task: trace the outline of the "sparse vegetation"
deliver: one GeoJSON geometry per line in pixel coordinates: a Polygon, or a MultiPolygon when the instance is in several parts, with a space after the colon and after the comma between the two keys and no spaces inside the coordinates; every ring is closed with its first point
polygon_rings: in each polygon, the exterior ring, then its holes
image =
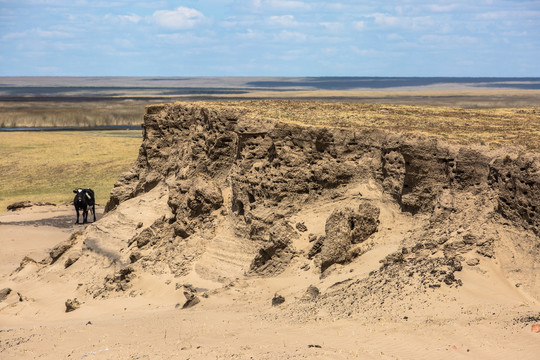
{"type": "Polygon", "coordinates": [[[98,132],[86,131],[82,132],[0,133],[0,211],[5,211],[8,204],[23,200],[63,203],[71,201],[73,197],[72,190],[77,187],[90,187],[95,190],[97,203],[103,206],[108,199],[110,190],[120,174],[130,169],[131,165],[136,158],[141,141],[139,131],[102,131],[98,132]]]}
{"type": "Polygon", "coordinates": [[[126,100],[124,101],[82,102],[0,102],[0,128],[4,127],[55,127],[70,126],[87,127],[121,125],[140,125],[143,120],[144,108],[147,102],[126,100]]]}
{"type": "Polygon", "coordinates": [[[476,109],[432,106],[323,102],[315,102],[276,100],[270,101],[223,102],[212,104],[226,106],[233,105],[245,109],[247,116],[254,118],[271,118],[289,122],[302,123],[311,125],[366,129],[382,129],[407,133],[415,133],[439,137],[452,142],[483,144],[492,146],[511,145],[522,146],[529,151],[540,151],[540,107],[508,108],[480,108],[476,109]]]}

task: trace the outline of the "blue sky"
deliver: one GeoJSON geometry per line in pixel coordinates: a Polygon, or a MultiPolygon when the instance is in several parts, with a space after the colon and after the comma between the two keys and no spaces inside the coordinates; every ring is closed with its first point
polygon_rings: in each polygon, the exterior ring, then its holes
{"type": "Polygon", "coordinates": [[[40,0],[0,0],[0,76],[474,76],[540,76],[540,1],[494,0],[422,1],[418,0],[355,1],[261,0],[216,1],[40,0]]]}

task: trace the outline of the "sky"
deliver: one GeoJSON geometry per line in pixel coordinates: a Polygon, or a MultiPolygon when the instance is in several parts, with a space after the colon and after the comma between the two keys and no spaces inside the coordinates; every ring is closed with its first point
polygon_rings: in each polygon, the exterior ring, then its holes
{"type": "Polygon", "coordinates": [[[203,0],[199,1],[81,0],[0,0],[0,76],[393,76],[540,77],[540,1],[490,0],[425,1],[421,0],[312,1],[304,0],[203,0]]]}

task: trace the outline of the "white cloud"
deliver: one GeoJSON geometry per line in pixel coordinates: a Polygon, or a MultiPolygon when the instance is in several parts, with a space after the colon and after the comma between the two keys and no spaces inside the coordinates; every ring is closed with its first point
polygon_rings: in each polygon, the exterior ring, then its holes
{"type": "Polygon", "coordinates": [[[326,33],[334,34],[338,34],[343,32],[344,30],[344,26],[342,23],[338,22],[324,22],[320,23],[320,25],[325,28],[326,33]]]}
{"type": "Polygon", "coordinates": [[[324,48],[320,50],[321,53],[327,56],[333,56],[339,53],[339,48],[331,47],[329,48],[324,48]]]}
{"type": "Polygon", "coordinates": [[[295,10],[304,9],[304,10],[309,8],[311,7],[307,4],[301,1],[283,0],[267,0],[266,3],[267,3],[272,7],[278,9],[284,9],[295,10]]]}
{"type": "Polygon", "coordinates": [[[121,20],[133,23],[138,23],[140,22],[142,18],[139,16],[135,14],[132,14],[128,15],[121,15],[117,17],[121,20]]]}
{"type": "Polygon", "coordinates": [[[295,19],[293,15],[284,15],[280,16],[271,16],[268,20],[268,22],[272,25],[277,25],[283,27],[293,27],[298,26],[298,22],[295,19]]]}
{"type": "Polygon", "coordinates": [[[424,35],[419,38],[420,42],[428,45],[432,45],[439,46],[443,45],[455,47],[465,45],[473,45],[479,43],[479,39],[475,37],[471,36],[446,35],[445,35],[424,35]]]}
{"type": "Polygon", "coordinates": [[[308,38],[312,44],[342,44],[348,41],[350,41],[350,38],[346,36],[339,34],[334,36],[318,35],[310,35],[308,38]]]}
{"type": "MultiPolygon", "coordinates": [[[[239,30],[242,30],[255,27],[260,27],[263,21],[259,17],[255,16],[231,16],[227,17],[218,23],[221,27],[230,29],[235,28],[239,30]]],[[[268,19],[266,19],[266,24],[268,24],[268,19]]]]}
{"type": "Polygon", "coordinates": [[[284,30],[279,33],[279,34],[275,35],[274,39],[277,41],[288,42],[303,42],[307,40],[307,35],[302,33],[297,32],[293,32],[284,30]]]}
{"type": "Polygon", "coordinates": [[[475,18],[479,20],[486,20],[490,21],[495,20],[518,20],[522,21],[526,19],[534,20],[538,20],[540,16],[540,11],[536,10],[515,10],[511,11],[503,10],[498,11],[493,11],[476,14],[475,18]]]}
{"type": "Polygon", "coordinates": [[[377,13],[367,16],[373,18],[375,23],[376,24],[384,26],[398,26],[403,23],[402,22],[402,18],[385,14],[380,13],[377,13]]]}
{"type": "Polygon", "coordinates": [[[417,16],[419,17],[396,16],[380,13],[375,13],[366,16],[369,18],[373,18],[375,24],[384,27],[397,27],[404,28],[412,30],[424,30],[429,27],[434,26],[436,23],[431,16],[417,16]]]}
{"type": "Polygon", "coordinates": [[[21,32],[17,32],[5,34],[2,38],[2,40],[8,40],[28,37],[49,38],[67,38],[72,37],[72,34],[60,31],[43,30],[39,28],[35,28],[21,32]]]}
{"type": "Polygon", "coordinates": [[[379,51],[371,48],[363,49],[361,49],[356,46],[351,46],[350,48],[353,53],[357,55],[364,56],[368,56],[370,57],[377,56],[381,53],[379,51]]]}
{"type": "Polygon", "coordinates": [[[276,55],[277,58],[283,60],[288,61],[295,60],[299,58],[305,57],[305,50],[301,49],[296,49],[292,50],[288,50],[282,53],[276,55]]]}
{"type": "Polygon", "coordinates": [[[205,21],[205,16],[200,12],[194,9],[189,8],[185,7],[179,7],[173,10],[161,10],[155,11],[151,18],[155,22],[159,25],[166,28],[178,30],[188,29],[192,28],[201,23],[205,21]]]}
{"type": "MultiPolygon", "coordinates": [[[[132,23],[136,24],[140,22],[143,18],[138,15],[134,14],[124,15],[118,15],[108,14],[104,16],[104,21],[108,23],[113,22],[123,24],[132,23]]],[[[72,15],[69,19],[73,22],[74,18],[72,15]]],[[[95,19],[91,21],[97,21],[99,20],[95,19]]]]}
{"type": "Polygon", "coordinates": [[[81,50],[82,48],[80,44],[68,43],[59,42],[55,42],[51,44],[51,47],[55,49],[60,51],[73,50],[81,50]]]}
{"type": "Polygon", "coordinates": [[[113,41],[116,47],[128,48],[132,48],[134,45],[133,41],[123,38],[117,38],[113,41]]]}
{"type": "Polygon", "coordinates": [[[408,26],[413,30],[424,30],[433,26],[437,25],[437,22],[433,20],[434,19],[430,16],[421,16],[417,17],[409,18],[408,26]]]}
{"type": "Polygon", "coordinates": [[[432,5],[427,5],[427,8],[432,11],[435,12],[449,12],[454,10],[460,6],[457,4],[446,4],[442,5],[436,4],[430,4],[432,5]]]}
{"type": "Polygon", "coordinates": [[[199,44],[208,42],[210,38],[201,37],[194,35],[190,33],[175,33],[173,34],[158,34],[157,37],[158,39],[167,43],[174,44],[180,44],[184,45],[193,44],[199,44]]]}
{"type": "Polygon", "coordinates": [[[366,25],[364,21],[357,21],[353,23],[353,28],[359,31],[361,31],[365,29],[366,25]]]}
{"type": "Polygon", "coordinates": [[[393,41],[402,40],[404,39],[402,35],[395,33],[391,33],[386,36],[387,39],[393,41]]]}
{"type": "Polygon", "coordinates": [[[484,13],[476,15],[476,19],[483,20],[496,20],[504,18],[508,15],[507,14],[506,12],[488,12],[484,13]]]}
{"type": "Polygon", "coordinates": [[[44,30],[37,28],[39,29],[33,29],[31,32],[39,37],[44,38],[67,38],[72,37],[72,34],[60,31],[54,31],[44,30]]]}
{"type": "Polygon", "coordinates": [[[241,33],[237,33],[236,36],[241,39],[247,40],[262,39],[264,38],[264,34],[260,32],[254,30],[250,28],[247,28],[245,32],[241,33]]]}
{"type": "Polygon", "coordinates": [[[305,2],[293,0],[249,0],[247,6],[253,11],[275,10],[280,11],[303,10],[307,10],[311,9],[311,5],[305,3],[305,2]]]}
{"type": "Polygon", "coordinates": [[[341,3],[322,3],[324,4],[320,4],[326,9],[333,11],[341,11],[345,10],[346,7],[347,6],[341,3]]]}
{"type": "Polygon", "coordinates": [[[240,20],[236,17],[234,16],[230,16],[232,17],[228,17],[223,20],[219,22],[219,25],[226,28],[232,28],[237,26],[240,24],[240,20]]]}
{"type": "Polygon", "coordinates": [[[516,37],[524,37],[529,35],[527,31],[511,31],[507,32],[503,32],[502,34],[503,36],[516,37]]]}
{"type": "MultiPolygon", "coordinates": [[[[150,1],[138,1],[133,4],[134,7],[145,8],[152,8],[150,9],[160,8],[168,6],[168,5],[166,0],[162,0],[156,1],[158,0],[154,0],[150,1]]],[[[129,0],[132,1],[134,0],[129,0]]]]}

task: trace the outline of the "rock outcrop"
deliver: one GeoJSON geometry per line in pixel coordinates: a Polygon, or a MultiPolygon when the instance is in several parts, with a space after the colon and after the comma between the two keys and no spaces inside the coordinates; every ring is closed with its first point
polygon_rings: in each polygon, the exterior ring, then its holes
{"type": "Polygon", "coordinates": [[[491,189],[499,198],[499,212],[507,218],[520,223],[538,234],[540,221],[536,215],[540,196],[538,154],[519,154],[499,156],[484,149],[476,149],[442,143],[436,139],[417,136],[403,136],[376,131],[347,130],[311,127],[277,122],[244,120],[242,109],[208,108],[182,104],[150,105],[145,116],[143,141],[137,163],[132,170],[120,178],[111,194],[107,207],[107,212],[127,199],[148,191],[161,182],[167,182],[171,191],[169,206],[175,211],[183,211],[193,218],[219,208],[223,203],[220,184],[230,187],[232,192],[231,210],[241,216],[260,217],[259,205],[273,206],[284,199],[304,199],[320,195],[322,191],[348,184],[363,178],[375,177],[386,192],[397,200],[405,212],[432,211],[437,198],[445,189],[473,191],[491,189]]]}
{"type": "MultiPolygon", "coordinates": [[[[498,258],[503,268],[511,269],[516,281],[534,296],[540,297],[540,291],[534,287],[540,275],[517,271],[516,258],[534,268],[540,265],[540,155],[445,143],[429,137],[396,134],[382,131],[315,127],[266,119],[253,119],[246,109],[176,103],[148,106],[144,117],[143,138],[137,162],[130,171],[120,177],[111,193],[104,218],[89,227],[85,232],[54,248],[44,266],[58,266],[82,277],[93,256],[101,269],[99,282],[87,281],[77,289],[77,296],[105,297],[120,293],[138,296],[137,279],[140,275],[184,277],[195,271],[203,279],[226,284],[245,276],[275,276],[296,265],[323,278],[335,269],[355,262],[358,257],[379,256],[380,264],[369,275],[350,282],[347,289],[354,289],[355,296],[343,295],[339,288],[334,294],[367,304],[378,304],[389,295],[387,289],[402,289],[403,297],[417,290],[461,286],[459,275],[465,265],[477,268],[489,259],[498,258]],[[402,232],[393,233],[394,222],[414,222],[402,232]],[[378,245],[386,249],[373,255],[368,251],[378,245]]],[[[331,295],[318,293],[308,303],[318,306],[334,301],[331,295]]]]}
{"type": "MultiPolygon", "coordinates": [[[[304,232],[287,223],[303,204],[332,198],[335,191],[370,179],[405,212],[429,217],[430,224],[420,233],[415,234],[407,254],[417,254],[443,247],[446,258],[472,250],[487,257],[493,252],[491,243],[498,237],[487,229],[499,214],[514,225],[540,236],[540,162],[538,154],[519,154],[509,155],[479,147],[467,147],[449,144],[428,137],[393,134],[382,131],[311,127],[268,120],[252,120],[246,110],[181,104],[150,105],[145,115],[143,142],[136,165],[116,183],[106,210],[111,211],[122,202],[150,190],[159,184],[167,184],[169,196],[168,204],[174,216],[164,222],[162,228],[171,228],[175,236],[185,239],[204,230],[209,238],[215,235],[218,214],[226,214],[232,222],[236,236],[247,238],[257,244],[255,255],[248,269],[251,274],[268,275],[280,272],[298,253],[290,241],[304,232]],[[446,234],[441,233],[437,223],[447,225],[446,234]],[[464,214],[474,214],[475,219],[466,219],[464,214]],[[470,233],[459,228],[470,227],[470,233]],[[473,220],[481,224],[475,228],[473,220]]],[[[359,252],[350,251],[354,245],[364,241],[377,231],[379,210],[375,205],[359,198],[355,208],[336,208],[326,222],[326,234],[321,234],[308,255],[318,261],[323,272],[331,265],[349,263],[359,252]]],[[[136,240],[137,248],[150,241],[143,231],[136,240]]],[[[540,246],[537,237],[533,247],[540,246]]]]}
{"type": "Polygon", "coordinates": [[[361,202],[358,209],[354,210],[350,208],[335,209],[326,221],[325,230],[325,235],[320,237],[310,251],[311,257],[316,253],[320,252],[321,270],[323,272],[330,266],[334,264],[342,264],[351,261],[355,256],[354,252],[351,252],[351,247],[364,241],[377,230],[379,222],[379,217],[380,209],[373,205],[367,202],[361,202]]]}

